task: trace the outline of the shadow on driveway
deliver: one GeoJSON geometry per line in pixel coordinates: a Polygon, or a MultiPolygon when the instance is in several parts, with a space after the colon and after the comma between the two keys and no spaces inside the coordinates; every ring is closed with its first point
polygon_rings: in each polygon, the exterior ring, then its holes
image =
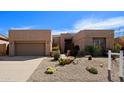
{"type": "Polygon", "coordinates": [[[39,58],[42,58],[42,56],[16,56],[12,57],[8,56],[0,56],[0,61],[25,61],[39,58]]]}

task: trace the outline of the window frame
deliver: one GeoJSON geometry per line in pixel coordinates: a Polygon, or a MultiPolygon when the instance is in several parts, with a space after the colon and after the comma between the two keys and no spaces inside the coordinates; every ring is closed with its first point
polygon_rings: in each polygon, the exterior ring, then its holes
{"type": "Polygon", "coordinates": [[[93,46],[96,47],[97,45],[95,42],[97,39],[98,41],[98,46],[99,46],[103,48],[106,48],[106,38],[104,37],[93,37],[93,46]],[[103,45],[101,44],[104,43],[103,45]]]}

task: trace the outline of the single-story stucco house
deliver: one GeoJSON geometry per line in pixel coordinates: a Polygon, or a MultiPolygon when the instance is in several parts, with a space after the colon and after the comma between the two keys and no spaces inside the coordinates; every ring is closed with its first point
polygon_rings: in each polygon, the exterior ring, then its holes
{"type": "Polygon", "coordinates": [[[82,30],[76,33],[63,33],[59,35],[53,35],[53,45],[54,45],[58,44],[60,48],[62,53],[64,53],[68,51],[66,50],[70,50],[72,49],[74,45],[78,45],[80,48],[80,50],[83,50],[86,46],[90,45],[97,46],[97,45],[101,46],[106,49],[113,49],[114,41],[114,31],[112,30],[82,30]]]}
{"type": "Polygon", "coordinates": [[[0,56],[5,55],[6,55],[7,47],[7,46],[9,42],[7,37],[1,34],[0,35],[0,56]]]}
{"type": "Polygon", "coordinates": [[[80,48],[80,50],[84,49],[86,45],[92,45],[94,46],[99,45],[105,48],[106,49],[113,49],[114,41],[114,31],[112,30],[82,30],[76,33],[63,33],[59,35],[53,35],[51,34],[51,30],[10,30],[9,33],[9,55],[12,56],[45,56],[50,55],[50,54],[52,50],[52,45],[58,45],[60,47],[61,53],[64,53],[68,51],[66,50],[70,50],[72,49],[74,45],[78,45],[80,48]]]}

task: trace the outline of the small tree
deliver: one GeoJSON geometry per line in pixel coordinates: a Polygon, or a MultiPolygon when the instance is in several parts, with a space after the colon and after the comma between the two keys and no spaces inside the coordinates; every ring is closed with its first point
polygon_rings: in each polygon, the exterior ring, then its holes
{"type": "Polygon", "coordinates": [[[114,50],[112,51],[116,52],[119,52],[121,48],[121,45],[117,43],[115,44],[114,45],[114,50]]]}
{"type": "Polygon", "coordinates": [[[53,47],[52,50],[52,55],[54,58],[54,60],[58,60],[60,56],[60,53],[59,46],[55,46],[57,47],[53,47]]]}
{"type": "Polygon", "coordinates": [[[58,60],[60,57],[60,51],[55,51],[54,53],[53,51],[54,60],[58,60]]]}

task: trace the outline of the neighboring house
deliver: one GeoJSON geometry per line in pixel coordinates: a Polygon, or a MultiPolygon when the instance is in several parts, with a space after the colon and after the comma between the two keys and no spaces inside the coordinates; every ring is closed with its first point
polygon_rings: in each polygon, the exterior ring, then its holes
{"type": "Polygon", "coordinates": [[[8,43],[8,38],[5,36],[1,34],[0,35],[0,56],[5,55],[6,55],[7,50],[7,46],[9,42],[8,43]]]}
{"type": "Polygon", "coordinates": [[[90,45],[95,46],[100,46],[104,48],[105,49],[113,49],[114,41],[114,31],[112,30],[81,30],[80,32],[74,33],[63,33],[59,35],[53,35],[53,38],[50,30],[10,30],[9,35],[9,43],[10,41],[9,48],[9,55],[12,56],[16,55],[19,56],[43,56],[50,55],[50,54],[52,50],[52,46],[54,46],[58,45],[60,47],[61,53],[66,53],[68,49],[69,50],[73,50],[74,46],[77,45],[79,46],[80,50],[83,50],[86,46],[90,45]]]}
{"type": "Polygon", "coordinates": [[[12,56],[45,56],[50,55],[50,53],[52,49],[52,38],[51,31],[49,30],[10,30],[9,33],[9,43],[10,41],[9,50],[9,55],[12,56]]]}
{"type": "Polygon", "coordinates": [[[81,30],[80,32],[76,33],[70,33],[60,34],[60,35],[56,37],[57,36],[53,36],[53,44],[55,44],[55,43],[59,45],[62,53],[68,52],[66,51],[68,50],[72,50],[74,46],[74,45],[78,45],[80,48],[80,50],[83,50],[86,46],[91,45],[96,46],[100,46],[104,48],[105,49],[113,49],[114,41],[114,31],[112,30],[81,30]]]}

